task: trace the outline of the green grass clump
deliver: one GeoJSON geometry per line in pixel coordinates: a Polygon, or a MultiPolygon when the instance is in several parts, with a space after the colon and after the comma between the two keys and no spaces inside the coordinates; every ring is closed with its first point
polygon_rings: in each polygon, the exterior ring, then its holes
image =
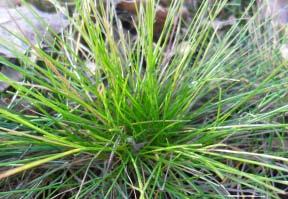
{"type": "Polygon", "coordinates": [[[21,82],[15,82],[1,74],[0,79],[10,84],[14,88],[0,95],[11,100],[9,106],[0,108],[0,197],[9,198],[163,198],[230,198],[236,195],[245,196],[259,196],[267,198],[277,198],[282,194],[286,194],[287,180],[287,153],[284,149],[288,127],[286,114],[288,110],[287,89],[288,76],[286,62],[281,59],[272,34],[266,31],[268,22],[259,22],[257,13],[242,25],[248,11],[224,34],[219,34],[211,28],[211,24],[225,6],[226,1],[216,1],[212,5],[207,1],[203,1],[192,22],[186,25],[178,20],[181,1],[173,1],[161,37],[157,42],[153,42],[153,31],[155,12],[155,1],[149,1],[144,5],[140,5],[135,22],[137,37],[123,29],[113,4],[97,4],[92,0],[80,1],[76,1],[76,10],[73,18],[69,18],[71,25],[63,35],[55,35],[55,41],[48,52],[33,46],[31,52],[25,55],[15,52],[21,64],[13,64],[1,56],[0,62],[20,72],[26,79],[21,82]]]}

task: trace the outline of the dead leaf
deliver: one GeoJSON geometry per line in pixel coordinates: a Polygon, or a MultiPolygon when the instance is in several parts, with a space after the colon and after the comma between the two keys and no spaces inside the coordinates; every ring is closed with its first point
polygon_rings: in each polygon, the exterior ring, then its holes
{"type": "Polygon", "coordinates": [[[212,26],[214,30],[220,30],[225,27],[230,25],[234,25],[235,24],[237,19],[233,16],[231,16],[226,20],[222,20],[216,19],[216,20],[212,22],[212,26]]]}
{"type": "Polygon", "coordinates": [[[278,25],[283,25],[288,23],[288,0],[258,0],[258,5],[264,5],[263,14],[266,17],[271,18],[274,23],[278,25]]]}
{"type": "MultiPolygon", "coordinates": [[[[137,13],[137,9],[141,8],[140,7],[140,3],[144,3],[145,5],[145,1],[143,0],[135,0],[131,1],[120,1],[117,5],[116,3],[116,8],[119,14],[120,12],[122,16],[125,15],[122,19],[125,18],[124,22],[128,25],[129,23],[128,29],[132,29],[132,32],[135,27],[133,22],[136,21],[136,17],[135,16],[137,13]]],[[[159,5],[156,9],[156,13],[154,27],[154,41],[157,41],[159,38],[161,34],[164,27],[165,22],[168,14],[168,10],[165,8],[159,5]]]]}
{"type": "Polygon", "coordinates": [[[64,16],[63,14],[57,13],[48,13],[42,12],[32,7],[23,6],[18,8],[6,8],[0,7],[0,53],[6,57],[18,57],[14,54],[16,50],[18,54],[19,53],[24,53],[33,45],[40,44],[43,40],[47,40],[51,35],[48,30],[52,30],[57,33],[62,31],[68,24],[68,20],[64,16]]]}
{"type": "Polygon", "coordinates": [[[283,44],[280,48],[280,52],[282,57],[284,60],[288,60],[288,44],[283,44]]]}
{"type": "Polygon", "coordinates": [[[90,74],[95,75],[96,73],[97,67],[95,63],[96,62],[88,61],[86,62],[86,66],[90,74]]]}
{"type": "MultiPolygon", "coordinates": [[[[17,81],[21,81],[23,78],[22,74],[20,73],[19,72],[7,67],[2,67],[1,71],[0,72],[4,74],[6,76],[12,80],[17,81]]],[[[6,90],[9,86],[9,84],[0,81],[0,92],[2,92],[6,90]]]]}
{"type": "Polygon", "coordinates": [[[21,5],[21,0],[0,0],[0,7],[4,8],[7,7],[5,8],[14,7],[21,5]]]}
{"type": "Polygon", "coordinates": [[[288,150],[288,140],[282,140],[282,141],[278,139],[277,140],[273,140],[272,143],[272,147],[276,149],[279,149],[288,150]]]}

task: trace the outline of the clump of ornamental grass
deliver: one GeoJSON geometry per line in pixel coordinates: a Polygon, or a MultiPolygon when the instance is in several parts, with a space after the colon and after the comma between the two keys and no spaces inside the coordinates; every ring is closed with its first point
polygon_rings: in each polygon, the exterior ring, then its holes
{"type": "Polygon", "coordinates": [[[204,0],[191,23],[182,22],[180,17],[181,1],[172,1],[162,34],[156,42],[153,38],[153,28],[157,1],[148,1],[137,8],[137,15],[133,22],[137,36],[125,30],[112,3],[103,4],[92,0],[76,1],[76,8],[73,18],[69,16],[70,26],[62,35],[55,35],[55,42],[49,46],[48,51],[35,46],[25,55],[15,52],[20,62],[15,65],[4,57],[0,58],[1,63],[20,72],[26,79],[21,82],[16,82],[0,74],[1,81],[9,83],[13,88],[0,95],[11,99],[9,106],[0,108],[0,192],[0,196],[7,198],[13,197],[30,198],[223,198],[239,196],[256,196],[268,198],[277,198],[287,192],[287,154],[284,149],[288,126],[287,121],[287,63],[280,58],[278,49],[271,45],[275,40],[268,31],[266,22],[261,22],[257,13],[247,20],[252,3],[248,7],[241,18],[226,32],[221,34],[212,28],[213,22],[225,6],[226,1],[216,1],[212,4],[204,0]]]}

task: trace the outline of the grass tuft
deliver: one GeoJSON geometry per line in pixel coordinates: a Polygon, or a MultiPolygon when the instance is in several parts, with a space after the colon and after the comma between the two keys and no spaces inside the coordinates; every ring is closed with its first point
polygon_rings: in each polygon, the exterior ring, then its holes
{"type": "Polygon", "coordinates": [[[11,100],[9,106],[0,108],[0,197],[47,198],[222,198],[238,196],[246,197],[253,196],[269,198],[280,198],[279,194],[287,194],[287,153],[284,149],[288,131],[287,114],[287,88],[288,84],[287,61],[282,61],[273,34],[268,34],[269,21],[259,21],[259,13],[249,15],[253,9],[253,1],[233,26],[226,32],[222,34],[212,28],[212,23],[226,6],[227,0],[216,1],[212,4],[204,0],[190,23],[185,22],[180,15],[182,1],[172,1],[161,35],[155,40],[154,26],[157,1],[152,0],[138,6],[134,21],[136,35],[126,30],[114,5],[109,1],[104,4],[91,0],[75,0],[76,10],[73,17],[69,17],[70,27],[61,35],[55,35],[55,41],[49,45],[50,51],[34,46],[27,55],[14,51],[21,63],[16,64],[0,56],[0,63],[21,73],[26,79],[17,83],[0,73],[0,80],[8,83],[13,88],[0,95],[11,100]],[[38,57],[36,61],[30,57],[38,57]]]}

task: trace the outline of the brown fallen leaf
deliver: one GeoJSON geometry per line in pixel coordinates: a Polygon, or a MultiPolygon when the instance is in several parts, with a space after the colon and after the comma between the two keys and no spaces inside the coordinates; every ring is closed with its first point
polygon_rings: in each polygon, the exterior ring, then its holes
{"type": "MultiPolygon", "coordinates": [[[[190,7],[192,6],[195,7],[199,0],[184,0],[184,5],[186,5],[190,7]]],[[[172,2],[172,0],[161,0],[159,1],[161,5],[166,7],[170,6],[170,5],[172,2]]]]}
{"type": "Polygon", "coordinates": [[[168,13],[168,10],[162,7],[158,7],[156,10],[155,20],[154,27],[154,41],[157,41],[160,37],[164,27],[168,13]]]}
{"type": "Polygon", "coordinates": [[[139,9],[140,3],[142,1],[137,0],[135,1],[120,1],[118,4],[117,2],[116,9],[125,11],[126,12],[130,14],[136,14],[138,7],[139,9]]]}
{"type": "MultiPolygon", "coordinates": [[[[142,0],[136,0],[134,1],[123,1],[119,2],[116,6],[116,9],[121,12],[125,15],[131,15],[127,17],[126,18],[126,22],[129,23],[129,27],[132,28],[134,27],[133,22],[134,19],[135,21],[135,16],[137,13],[140,6],[140,3],[144,3],[146,2],[142,0]]],[[[155,19],[154,26],[154,41],[157,41],[159,38],[161,34],[164,27],[165,22],[168,14],[168,10],[165,8],[161,6],[158,6],[156,9],[155,19]]]]}

